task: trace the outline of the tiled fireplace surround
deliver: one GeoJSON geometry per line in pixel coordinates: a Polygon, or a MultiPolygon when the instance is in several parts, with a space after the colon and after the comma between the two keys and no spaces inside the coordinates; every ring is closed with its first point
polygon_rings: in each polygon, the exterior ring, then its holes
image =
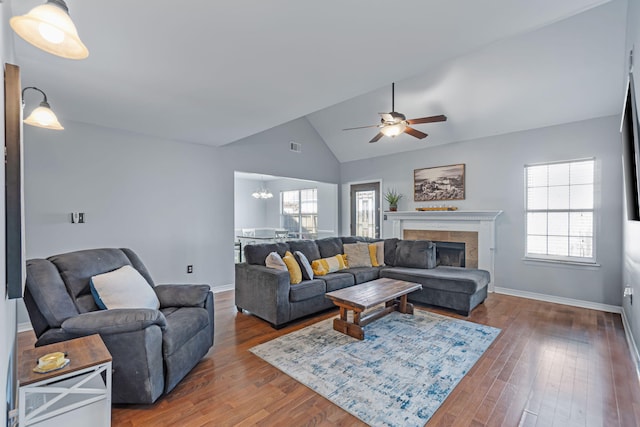
{"type": "Polygon", "coordinates": [[[385,218],[391,225],[391,233],[386,226],[386,237],[395,237],[403,239],[421,239],[448,242],[465,242],[465,249],[466,267],[483,269],[489,271],[491,275],[491,281],[488,289],[491,293],[496,285],[494,262],[496,223],[497,217],[503,212],[499,210],[490,211],[420,211],[384,212],[385,218]]]}

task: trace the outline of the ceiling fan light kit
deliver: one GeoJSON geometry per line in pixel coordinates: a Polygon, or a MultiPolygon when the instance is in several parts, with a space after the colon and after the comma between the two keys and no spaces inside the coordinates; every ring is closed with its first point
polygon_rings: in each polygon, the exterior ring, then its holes
{"type": "Polygon", "coordinates": [[[385,136],[392,137],[392,138],[401,134],[405,132],[407,125],[405,121],[402,121],[396,124],[387,125],[382,128],[381,131],[385,136]]]}
{"type": "Polygon", "coordinates": [[[344,130],[350,130],[376,127],[380,129],[379,133],[368,142],[372,143],[376,142],[384,136],[394,138],[402,133],[406,133],[421,140],[429,135],[408,126],[411,125],[446,121],[447,117],[444,115],[431,116],[407,120],[404,114],[396,112],[394,104],[395,92],[395,83],[392,83],[392,111],[389,113],[378,113],[381,117],[381,124],[377,125],[366,126],[343,129],[344,130]]]}
{"type": "Polygon", "coordinates": [[[49,0],[44,4],[33,8],[27,14],[10,18],[10,25],[15,32],[26,41],[42,50],[57,56],[70,59],[83,59],[89,56],[88,50],[80,39],[76,28],[68,13],[68,8],[64,0],[49,0]]]}

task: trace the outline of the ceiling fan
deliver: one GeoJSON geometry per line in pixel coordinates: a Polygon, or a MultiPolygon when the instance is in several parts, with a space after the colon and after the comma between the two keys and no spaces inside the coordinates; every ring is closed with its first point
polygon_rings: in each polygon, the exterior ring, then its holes
{"type": "Polygon", "coordinates": [[[401,113],[395,112],[394,101],[394,90],[395,83],[392,83],[392,111],[389,113],[378,113],[381,117],[380,124],[343,129],[344,130],[350,130],[377,127],[381,131],[368,142],[372,143],[376,142],[384,136],[394,137],[403,133],[406,133],[419,139],[427,137],[428,135],[409,126],[410,125],[447,121],[446,115],[439,115],[407,120],[405,115],[401,113]]]}

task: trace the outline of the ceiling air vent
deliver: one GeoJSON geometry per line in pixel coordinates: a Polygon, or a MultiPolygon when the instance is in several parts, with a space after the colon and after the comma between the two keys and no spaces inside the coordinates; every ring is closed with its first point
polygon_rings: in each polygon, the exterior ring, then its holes
{"type": "Polygon", "coordinates": [[[298,153],[301,153],[301,144],[293,141],[290,141],[290,151],[298,153]]]}

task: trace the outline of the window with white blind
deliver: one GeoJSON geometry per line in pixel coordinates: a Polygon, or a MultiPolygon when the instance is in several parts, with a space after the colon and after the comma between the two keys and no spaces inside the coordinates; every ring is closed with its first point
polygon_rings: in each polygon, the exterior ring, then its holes
{"type": "Polygon", "coordinates": [[[317,237],[317,214],[318,210],[317,195],[317,189],[306,189],[286,191],[281,191],[281,226],[295,236],[302,238],[313,238],[317,237]]]}
{"type": "Polygon", "coordinates": [[[562,261],[569,261],[587,263],[595,263],[594,225],[595,159],[580,160],[545,164],[529,165],[525,167],[526,189],[526,257],[562,261]]]}

